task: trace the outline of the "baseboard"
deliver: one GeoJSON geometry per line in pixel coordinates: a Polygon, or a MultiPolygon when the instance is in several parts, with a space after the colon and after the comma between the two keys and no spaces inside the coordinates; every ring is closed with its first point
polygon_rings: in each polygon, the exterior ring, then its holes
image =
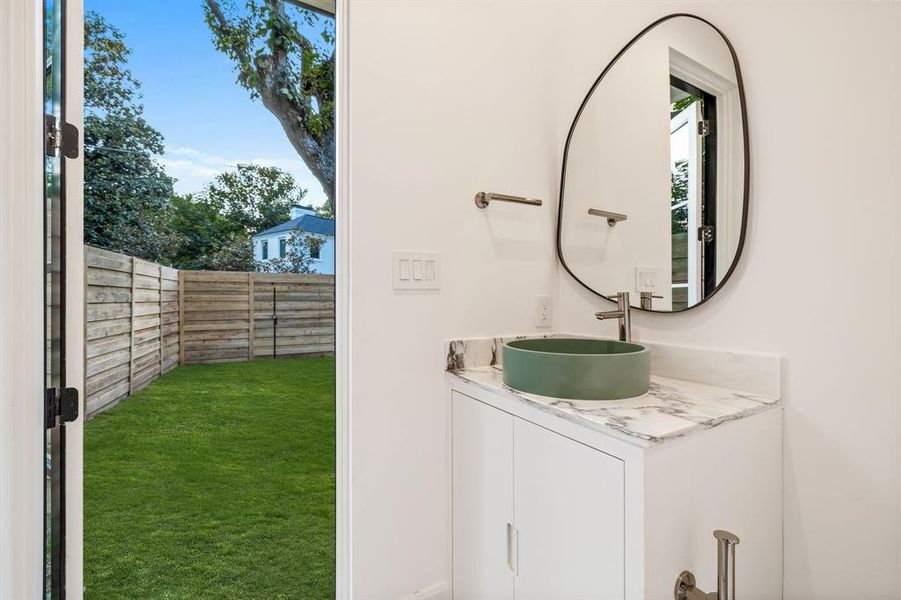
{"type": "Polygon", "coordinates": [[[411,594],[404,596],[399,600],[450,600],[451,597],[449,587],[446,582],[440,582],[421,589],[411,594]]]}

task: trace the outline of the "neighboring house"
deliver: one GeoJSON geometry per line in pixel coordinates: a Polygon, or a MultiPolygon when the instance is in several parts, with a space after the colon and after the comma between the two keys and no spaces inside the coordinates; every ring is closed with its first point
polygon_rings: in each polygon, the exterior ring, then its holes
{"type": "Polygon", "coordinates": [[[284,257],[288,250],[287,246],[288,240],[294,230],[300,229],[306,234],[320,238],[322,243],[318,250],[312,253],[313,260],[310,266],[313,272],[324,274],[334,274],[335,262],[335,220],[317,216],[313,207],[294,205],[290,211],[290,220],[252,236],[254,260],[263,262],[280,257],[284,257]]]}

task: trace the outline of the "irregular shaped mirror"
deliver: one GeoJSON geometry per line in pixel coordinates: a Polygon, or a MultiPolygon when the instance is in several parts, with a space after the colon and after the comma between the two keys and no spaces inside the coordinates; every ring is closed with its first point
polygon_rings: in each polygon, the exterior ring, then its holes
{"type": "Polygon", "coordinates": [[[748,208],[749,162],[744,94],[738,60],[730,43],[718,29],[701,18],[690,15],[670,15],[651,24],[620,51],[592,85],[571,126],[565,149],[559,206],[557,240],[559,259],[568,272],[587,289],[608,299],[620,291],[629,291],[633,307],[663,312],[684,311],[705,302],[721,288],[734,270],[743,246],[748,208]]]}

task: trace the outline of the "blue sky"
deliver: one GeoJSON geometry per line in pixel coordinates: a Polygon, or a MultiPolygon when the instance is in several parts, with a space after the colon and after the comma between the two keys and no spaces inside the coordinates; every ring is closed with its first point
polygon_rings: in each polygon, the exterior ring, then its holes
{"type": "Polygon", "coordinates": [[[279,167],[291,173],[301,186],[308,189],[307,200],[318,206],[325,198],[321,187],[294,150],[274,116],[265,109],[260,101],[251,101],[248,92],[237,85],[231,62],[213,47],[211,36],[203,17],[202,0],[85,0],[85,10],[94,10],[125,34],[127,44],[132,50],[129,66],[142,85],[145,119],[164,134],[167,151],[162,161],[169,175],[177,178],[176,191],[182,193],[199,191],[218,173],[225,171],[238,162],[252,162],[279,167]]]}

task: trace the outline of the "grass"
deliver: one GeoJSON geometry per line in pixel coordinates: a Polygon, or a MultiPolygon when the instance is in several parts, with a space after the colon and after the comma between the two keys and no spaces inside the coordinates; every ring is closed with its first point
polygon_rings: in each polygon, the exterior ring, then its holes
{"type": "Polygon", "coordinates": [[[85,434],[84,505],[85,596],[89,600],[131,599],[334,599],[335,493],[334,464],[334,358],[310,358],[179,367],[112,409],[87,422],[85,434]]]}

